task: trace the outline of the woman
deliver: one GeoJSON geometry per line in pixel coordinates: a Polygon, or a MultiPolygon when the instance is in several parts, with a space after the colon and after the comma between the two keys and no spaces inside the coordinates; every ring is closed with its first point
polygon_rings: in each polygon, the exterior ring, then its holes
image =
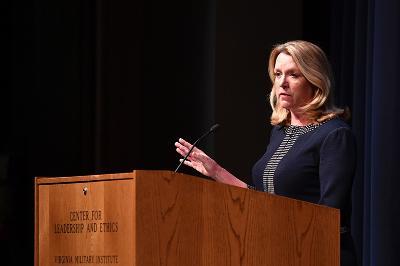
{"type": "MultiPolygon", "coordinates": [[[[318,46],[306,41],[291,41],[274,47],[270,55],[268,71],[273,85],[270,96],[270,102],[273,112],[271,118],[272,130],[269,144],[265,153],[254,166],[252,172],[253,182],[250,186],[234,176],[199,149],[195,148],[185,163],[199,172],[220,182],[246,188],[246,187],[310,202],[341,209],[341,265],[356,265],[353,242],[350,233],[351,191],[356,161],[356,150],[354,138],[349,127],[344,121],[349,115],[347,110],[336,108],[332,101],[333,78],[329,63],[325,54],[318,46]]],[[[180,138],[175,144],[178,153],[184,157],[192,145],[186,141],[180,138]]]]}

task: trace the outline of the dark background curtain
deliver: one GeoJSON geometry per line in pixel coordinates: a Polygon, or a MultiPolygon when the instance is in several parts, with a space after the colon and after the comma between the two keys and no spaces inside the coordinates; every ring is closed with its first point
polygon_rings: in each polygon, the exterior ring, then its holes
{"type": "Polygon", "coordinates": [[[352,106],[352,126],[357,138],[358,146],[358,169],[353,191],[353,219],[352,228],[359,253],[359,260],[365,265],[400,265],[400,258],[398,252],[399,243],[400,205],[397,195],[397,189],[400,184],[398,169],[399,159],[398,153],[400,146],[397,140],[397,133],[400,128],[400,120],[397,113],[399,94],[396,72],[400,58],[400,2],[393,0],[371,1],[358,1],[332,1],[332,10],[334,14],[332,18],[331,43],[337,46],[333,48],[336,79],[339,84],[337,101],[352,106]]]}
{"type": "MultiPolygon", "coordinates": [[[[271,45],[293,39],[305,39],[316,43],[326,51],[334,69],[336,80],[335,98],[338,105],[351,107],[352,113],[352,126],[358,142],[358,165],[353,194],[353,219],[352,232],[356,241],[360,265],[399,265],[399,202],[396,192],[400,181],[397,169],[399,145],[397,133],[400,126],[397,110],[400,93],[397,87],[397,65],[399,60],[400,8],[397,0],[286,1],[284,6],[280,3],[261,1],[198,0],[170,2],[157,0],[145,1],[66,1],[33,0],[22,3],[4,1],[5,13],[2,19],[4,71],[0,93],[0,114],[3,125],[0,134],[0,240],[6,244],[2,252],[7,265],[33,265],[33,177],[38,176],[61,176],[130,171],[134,169],[174,169],[179,161],[172,144],[179,137],[194,139],[216,122],[222,124],[217,133],[202,143],[202,148],[228,169],[246,181],[250,175],[251,166],[265,150],[270,130],[268,119],[270,113],[267,98],[269,87],[266,64],[271,45]]],[[[182,168],[186,173],[197,174],[189,169],[182,168]]]]}

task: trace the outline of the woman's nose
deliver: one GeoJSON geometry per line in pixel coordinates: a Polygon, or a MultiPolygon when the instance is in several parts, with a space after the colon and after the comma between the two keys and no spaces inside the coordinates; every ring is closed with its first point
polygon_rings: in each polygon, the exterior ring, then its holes
{"type": "Polygon", "coordinates": [[[286,75],[282,75],[278,81],[278,84],[279,86],[284,88],[287,87],[288,84],[287,81],[286,75]]]}

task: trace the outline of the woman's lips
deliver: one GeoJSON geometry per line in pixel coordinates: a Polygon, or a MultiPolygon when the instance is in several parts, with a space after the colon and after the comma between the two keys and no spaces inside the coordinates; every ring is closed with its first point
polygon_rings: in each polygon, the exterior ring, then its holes
{"type": "Polygon", "coordinates": [[[282,97],[282,96],[285,97],[289,97],[292,95],[285,93],[280,93],[279,96],[282,97]]]}

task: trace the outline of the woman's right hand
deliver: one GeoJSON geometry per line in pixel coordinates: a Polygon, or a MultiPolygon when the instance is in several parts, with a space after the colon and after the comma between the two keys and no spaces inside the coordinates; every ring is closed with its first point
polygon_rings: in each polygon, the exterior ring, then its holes
{"type": "MultiPolygon", "coordinates": [[[[215,180],[219,182],[236,186],[244,188],[247,188],[247,184],[242,181],[223,168],[218,164],[211,158],[201,150],[195,147],[191,153],[185,161],[184,164],[191,167],[199,172],[204,175],[210,177],[215,180]]],[[[175,141],[176,150],[181,156],[185,157],[189,151],[192,147],[192,144],[181,138],[176,143],[175,141]]],[[[180,159],[181,162],[184,159],[180,159]]]]}
{"type": "MultiPolygon", "coordinates": [[[[220,167],[216,162],[201,150],[195,147],[191,153],[185,161],[184,164],[191,167],[199,172],[204,175],[215,179],[217,175],[217,172],[220,167]]],[[[181,156],[185,157],[189,151],[192,147],[192,144],[188,142],[181,138],[176,143],[175,141],[176,150],[181,156]]],[[[181,162],[184,159],[180,159],[181,162]]]]}

